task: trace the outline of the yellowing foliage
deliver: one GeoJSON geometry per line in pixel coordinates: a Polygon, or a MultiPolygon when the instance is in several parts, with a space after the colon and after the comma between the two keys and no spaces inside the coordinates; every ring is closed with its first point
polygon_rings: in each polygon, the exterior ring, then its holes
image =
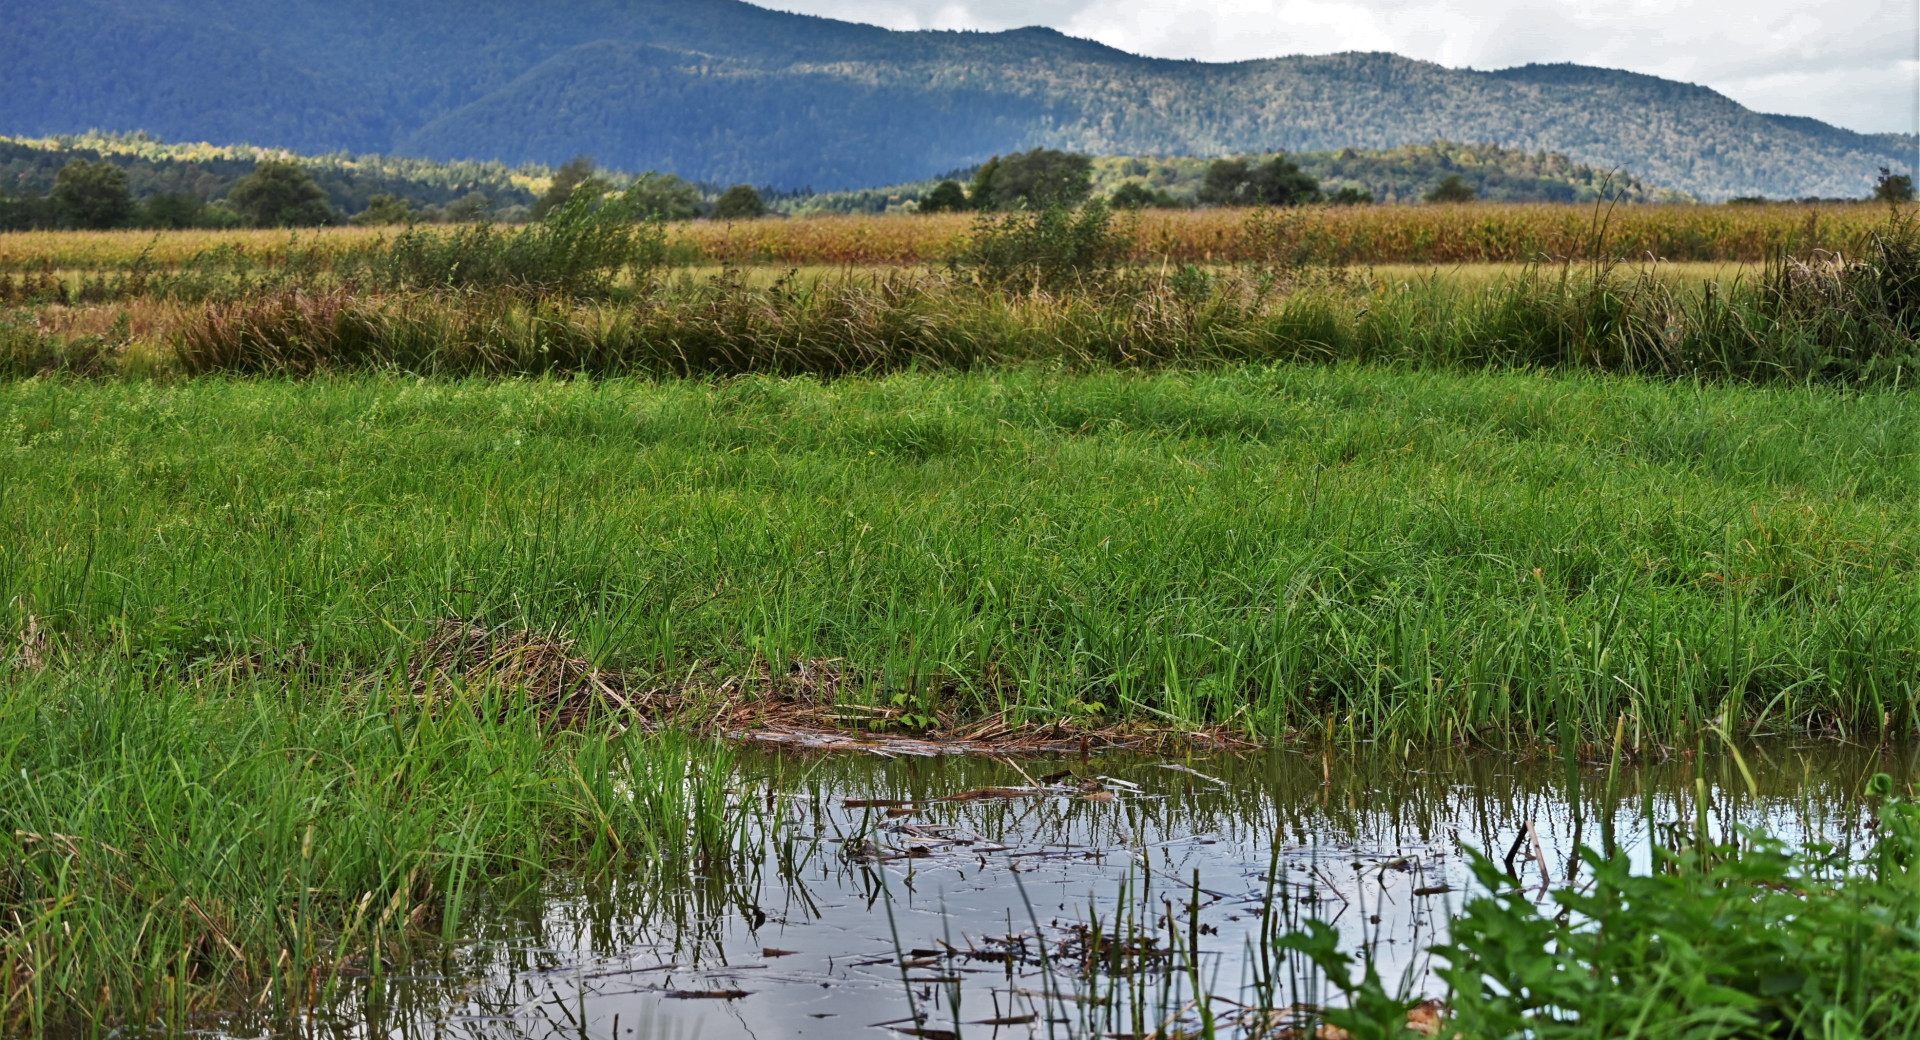
{"type": "MultiPolygon", "coordinates": [[[[1148,211],[1119,218],[1135,239],[1131,260],[1137,263],[1212,264],[1257,261],[1302,261],[1356,264],[1479,264],[1611,258],[1684,262],[1759,262],[1782,247],[1804,257],[1817,249],[1858,256],[1887,212],[1880,205],[1846,204],[1726,206],[1678,205],[1588,206],[1487,204],[1243,210],[1148,211]]],[[[681,263],[901,266],[941,264],[962,245],[975,220],[971,214],[916,215],[895,214],[675,223],[668,231],[670,254],[681,263]]],[[[152,264],[171,267],[214,247],[229,246],[262,263],[317,245],[348,247],[393,233],[391,229],[332,228],[309,230],[30,232],[0,234],[0,270],[124,268],[146,251],[152,264]]]]}

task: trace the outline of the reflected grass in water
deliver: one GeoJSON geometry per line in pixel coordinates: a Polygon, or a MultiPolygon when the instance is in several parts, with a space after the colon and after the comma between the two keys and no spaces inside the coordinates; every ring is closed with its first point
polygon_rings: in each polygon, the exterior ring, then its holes
{"type": "MultiPolygon", "coordinates": [[[[1824,845],[1834,896],[1786,894],[1742,920],[1753,924],[1799,897],[1844,910],[1855,897],[1910,912],[1853,884],[1877,855],[1875,773],[1917,776],[1912,752],[1773,742],[1741,749],[1747,768],[1713,747],[1637,765],[1564,756],[1405,755],[1364,747],[1283,751],[1179,762],[1117,757],[1047,761],[882,761],[783,754],[742,756],[743,787],[786,815],[780,831],[805,851],[765,854],[767,866],[694,934],[675,923],[608,928],[579,914],[580,888],[527,894],[543,927],[518,939],[561,954],[536,976],[487,975],[488,1008],[525,1009],[508,1021],[445,1020],[476,1036],[602,1036],[616,1015],[672,1035],[845,1035],[874,1023],[985,1036],[1173,1035],[1172,1027],[1236,1037],[1371,1006],[1376,1018],[1429,996],[1448,997],[1449,974],[1475,969],[1507,983],[1539,964],[1572,978],[1582,917],[1600,918],[1595,863],[1632,899],[1664,899],[1662,914],[1645,915],[1630,899],[1609,920],[1610,935],[1628,942],[1635,917],[1661,922],[1722,913],[1728,893],[1771,891],[1764,848],[1734,859],[1726,840],[1744,826],[1824,845]],[[1089,801],[1070,784],[1051,797],[938,801],[958,791],[1015,787],[1064,770],[1105,779],[1114,801],[1089,801]],[[1498,857],[1522,834],[1540,842],[1513,862],[1517,879],[1499,870],[1498,857]],[[735,1001],[664,1001],[671,990],[745,992],[735,1001]],[[1478,961],[1427,952],[1447,941],[1479,943],[1478,961]],[[1357,987],[1369,958],[1385,981],[1373,991],[1357,987]],[[1497,865],[1476,879],[1471,850],[1488,850],[1497,865]],[[1557,898],[1590,900],[1563,923],[1557,898]],[[938,829],[973,844],[945,845],[923,836],[938,829]],[[1502,960],[1485,937],[1511,934],[1502,960]],[[1469,933],[1450,924],[1465,909],[1469,933]]],[[[1719,930],[1695,920],[1705,964],[1779,946],[1780,927],[1719,930]]],[[[1525,1010],[1542,1035],[1613,1035],[1540,1018],[1551,1008],[1596,1007],[1591,996],[1563,988],[1525,1010]]],[[[1912,941],[1891,930],[1855,946],[1891,970],[1911,955],[1912,941]]],[[[1642,993],[1663,967],[1674,987],[1691,977],[1644,955],[1641,975],[1623,972],[1618,994],[1642,993]]],[[[1870,969],[1859,992],[1881,996],[1889,1013],[1903,997],[1870,969]]],[[[1858,1035],[1901,1036],[1882,1020],[1858,1035]]],[[[1713,985],[1736,991],[1744,982],[1708,974],[1713,985]]],[[[1507,1008],[1488,1000],[1478,1023],[1507,1008]]],[[[1734,1029],[1705,1036],[1767,1035],[1734,1029]]]]}

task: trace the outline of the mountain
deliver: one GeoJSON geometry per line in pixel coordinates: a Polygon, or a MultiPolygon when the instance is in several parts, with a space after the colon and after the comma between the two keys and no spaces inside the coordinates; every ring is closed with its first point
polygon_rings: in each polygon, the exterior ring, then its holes
{"type": "Polygon", "coordinates": [[[665,169],[693,179],[828,189],[896,183],[1038,144],[1108,154],[1203,155],[1289,149],[1389,148],[1447,138],[1557,154],[1710,199],[1739,195],[1858,196],[1869,191],[1877,167],[1910,165],[1912,137],[1861,134],[1807,119],[1758,114],[1707,88],[1632,73],[1568,65],[1533,65],[1490,72],[1454,69],[1386,54],[1344,54],[1219,64],[1149,59],[1037,27],[1000,33],[904,32],[772,11],[729,0],[77,0],[0,0],[0,132],[29,135],[140,128],[168,139],[246,140],[306,152],[384,152],[437,158],[553,162],[584,152],[613,167],[665,169]]]}

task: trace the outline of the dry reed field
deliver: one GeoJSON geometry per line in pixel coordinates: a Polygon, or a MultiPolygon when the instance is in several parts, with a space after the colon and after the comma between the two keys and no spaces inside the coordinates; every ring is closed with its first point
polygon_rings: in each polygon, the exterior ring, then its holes
{"type": "MultiPolygon", "coordinates": [[[[1489,203],[1445,206],[1391,206],[1262,210],[1145,211],[1119,220],[1132,241],[1130,258],[1134,263],[1209,264],[1291,259],[1350,264],[1482,264],[1603,258],[1684,262],[1759,263],[1783,248],[1803,255],[1817,249],[1853,257],[1867,248],[1870,232],[1887,217],[1884,207],[1860,204],[1676,205],[1587,206],[1489,203]]],[[[666,228],[671,257],[683,264],[898,266],[941,264],[964,247],[977,219],[971,214],[844,216],[675,223],[666,228]]],[[[399,229],[345,227],[302,230],[39,232],[0,234],[0,271],[113,269],[131,266],[143,256],[156,267],[177,266],[213,250],[230,250],[264,265],[311,247],[348,249],[395,236],[399,229]]]]}
{"type": "MultiPolygon", "coordinates": [[[[1606,258],[1710,262],[1759,262],[1780,248],[1858,254],[1887,212],[1882,207],[1845,204],[1740,206],[1653,205],[1606,208],[1544,204],[1476,204],[1448,206],[1384,206],[1256,211],[1225,209],[1143,212],[1120,221],[1133,238],[1132,260],[1142,263],[1237,263],[1286,257],[1338,263],[1524,263],[1542,260],[1606,258]]],[[[741,223],[696,222],[675,228],[676,241],[709,262],[801,264],[907,264],[940,262],[955,251],[973,226],[971,214],[930,216],[843,216],[741,223]]]]}

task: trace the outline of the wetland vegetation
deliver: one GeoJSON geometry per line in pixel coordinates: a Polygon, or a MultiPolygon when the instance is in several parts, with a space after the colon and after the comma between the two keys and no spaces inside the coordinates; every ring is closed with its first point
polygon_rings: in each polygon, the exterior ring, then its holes
{"type": "MultiPolygon", "coordinates": [[[[841,234],[817,259],[902,268],[694,272],[686,264],[760,255],[733,228],[645,223],[617,197],[580,197],[526,228],[360,230],[297,238],[0,237],[0,1030],[59,1034],[322,1028],[347,1032],[441,1021],[493,980],[581,957],[524,951],[487,959],[627,890],[655,900],[583,926],[609,957],[624,929],[764,926],[766,891],[833,863],[839,897],[863,891],[876,915],[924,859],[1055,840],[994,806],[1100,818],[1115,862],[1153,861],[1145,836],[1253,835],[1233,877],[1275,879],[1282,845],[1345,863],[1363,843],[1330,823],[1329,800],[1427,783],[1419,755],[1462,783],[1433,804],[1506,781],[1473,773],[1492,761],[1530,771],[1555,810],[1509,804],[1474,827],[1419,840],[1447,852],[1446,880],[1400,878],[1417,859],[1379,844],[1348,886],[1242,886],[1249,907],[1229,936],[1248,989],[1212,977],[1229,939],[1201,943],[1201,881],[1165,873],[1074,878],[1129,894],[1080,920],[1003,922],[1004,1026],[1168,1036],[1316,1030],[1325,1016],[1354,1036],[1396,1036],[1427,997],[1458,1036],[1908,1036],[1917,832],[1900,748],[1920,727],[1914,418],[1920,243],[1906,217],[1756,214],[1753,246],[1733,235],[1701,257],[1758,261],[1733,275],[1626,265],[1594,210],[1557,260],[1481,277],[1383,273],[1364,262],[1433,258],[1384,244],[1350,257],[1311,229],[1534,213],[1491,207],[1147,215],[1060,211],[735,226],[742,236],[841,234]],[[1065,763],[947,765],[924,791],[868,791],[806,752],[738,752],[717,740],[801,717],[887,739],[1042,736],[1065,763]],[[1320,929],[1335,900],[1458,896],[1395,937],[1320,929]],[[1283,840],[1278,817],[1253,805],[1181,817],[1214,782],[1257,798],[1319,797],[1315,827],[1283,840]],[[1102,744],[1169,749],[1206,737],[1284,749],[1240,758],[1084,758],[1102,744]],[[1819,784],[1764,739],[1878,748],[1819,784]],[[949,229],[943,246],[874,246],[857,228],[949,229]],[[1425,965],[1365,984],[1359,960],[1425,965]]],[[[969,1035],[956,950],[894,932],[891,963],[914,1036],[969,1035]]],[[[472,1012],[476,1035],[525,1027],[510,1003],[472,1012]]],[[[752,988],[718,975],[686,991],[728,1005],[752,988]]],[[[1543,240],[1514,237],[1475,256],[1526,261],[1543,240]]]]}

